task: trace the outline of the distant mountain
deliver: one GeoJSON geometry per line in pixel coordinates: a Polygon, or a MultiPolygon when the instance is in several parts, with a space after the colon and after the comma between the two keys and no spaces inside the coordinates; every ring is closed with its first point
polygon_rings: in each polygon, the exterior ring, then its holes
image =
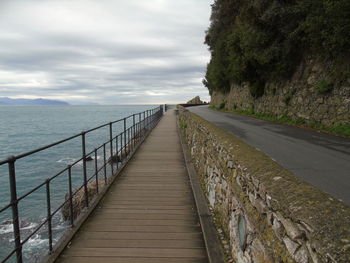
{"type": "Polygon", "coordinates": [[[36,99],[13,99],[6,97],[0,97],[0,105],[17,106],[28,106],[34,105],[51,106],[66,106],[71,105],[64,101],[54,100],[40,99],[42,98],[36,99]]]}

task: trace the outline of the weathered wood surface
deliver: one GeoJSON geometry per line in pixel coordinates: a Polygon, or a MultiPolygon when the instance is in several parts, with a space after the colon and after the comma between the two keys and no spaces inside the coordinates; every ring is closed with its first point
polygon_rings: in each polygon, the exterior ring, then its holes
{"type": "Polygon", "coordinates": [[[177,132],[174,111],[168,111],[143,144],[98,206],[73,239],[70,244],[59,257],[57,262],[83,262],[146,263],[150,262],[155,263],[162,262],[173,263],[197,263],[208,262],[198,218],[177,132]]]}

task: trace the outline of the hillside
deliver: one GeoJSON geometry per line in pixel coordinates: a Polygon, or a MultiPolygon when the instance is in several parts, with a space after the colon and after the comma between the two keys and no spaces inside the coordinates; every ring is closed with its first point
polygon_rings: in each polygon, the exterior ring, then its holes
{"type": "Polygon", "coordinates": [[[277,116],[286,116],[306,122],[317,122],[328,126],[348,123],[350,118],[350,55],[350,1],[346,0],[287,0],[283,1],[251,0],[247,1],[235,0],[216,0],[212,7],[211,23],[206,35],[205,43],[209,46],[211,53],[211,60],[207,67],[206,75],[203,82],[210,92],[212,99],[212,104],[228,110],[246,110],[277,116]]]}
{"type": "Polygon", "coordinates": [[[0,97],[0,105],[13,106],[33,106],[38,105],[57,106],[65,106],[70,105],[66,102],[57,100],[53,100],[41,99],[42,98],[36,99],[13,99],[6,97],[0,97]]]}

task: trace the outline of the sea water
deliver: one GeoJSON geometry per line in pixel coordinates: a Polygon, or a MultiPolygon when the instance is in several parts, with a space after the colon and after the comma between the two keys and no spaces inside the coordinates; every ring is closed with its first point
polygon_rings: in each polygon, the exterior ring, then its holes
{"type": "MultiPolygon", "coordinates": [[[[100,125],[126,117],[132,114],[156,107],[149,105],[121,106],[0,106],[0,160],[5,159],[9,156],[27,152],[100,125]]],[[[17,197],[23,195],[47,179],[77,160],[82,157],[81,136],[67,142],[16,161],[17,197]]],[[[19,202],[19,212],[21,235],[21,241],[25,240],[45,219],[47,215],[46,185],[40,188],[19,202]]],[[[23,248],[25,262],[36,262],[43,254],[47,253],[48,244],[47,228],[45,224],[42,229],[33,235],[25,244],[23,248]]],[[[0,262],[14,247],[14,242],[11,208],[0,213],[0,262]]],[[[51,211],[55,210],[62,203],[69,188],[67,177],[63,174],[55,179],[50,183],[51,201],[51,211]]],[[[109,140],[109,126],[86,135],[87,153],[109,140]]],[[[0,170],[0,209],[9,203],[10,198],[8,169],[8,165],[1,165],[0,170]]],[[[53,243],[57,242],[69,224],[62,219],[62,215],[59,211],[53,218],[53,243]]],[[[82,182],[82,162],[76,164],[72,171],[73,187],[79,187],[82,182]]],[[[123,123],[113,125],[113,134],[115,135],[121,132],[123,128],[123,123]]],[[[100,148],[97,156],[98,162],[102,161],[103,152],[100,148]]],[[[94,163],[87,162],[87,169],[91,172],[94,168],[94,163]]],[[[15,258],[13,256],[8,262],[13,262],[15,258]]],[[[130,119],[126,125],[131,125],[130,119]]],[[[107,153],[109,152],[109,145],[107,145],[107,153]]]]}

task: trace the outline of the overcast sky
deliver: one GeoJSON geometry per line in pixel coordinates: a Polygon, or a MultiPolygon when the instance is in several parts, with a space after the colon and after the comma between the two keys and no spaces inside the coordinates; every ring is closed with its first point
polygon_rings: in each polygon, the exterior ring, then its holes
{"type": "Polygon", "coordinates": [[[94,102],[102,104],[158,103],[184,102],[199,94],[203,100],[209,100],[209,94],[202,81],[210,55],[204,42],[205,31],[209,24],[212,0],[34,0],[0,0],[0,97],[61,99],[70,102],[94,102]]]}

